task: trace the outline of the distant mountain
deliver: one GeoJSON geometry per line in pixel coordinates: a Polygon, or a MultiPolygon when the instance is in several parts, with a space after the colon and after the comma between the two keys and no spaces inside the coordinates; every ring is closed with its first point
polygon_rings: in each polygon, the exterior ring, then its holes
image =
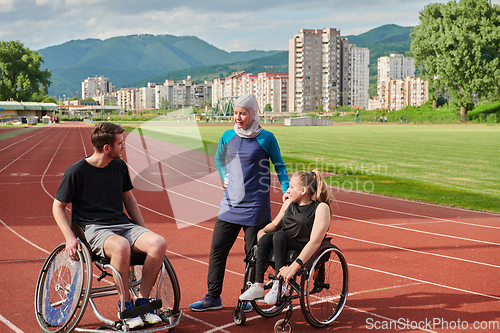
{"type": "Polygon", "coordinates": [[[409,35],[413,27],[404,27],[392,24],[387,24],[359,35],[354,35],[344,36],[349,39],[349,43],[361,47],[366,47],[370,49],[370,75],[377,75],[377,58],[384,56],[389,56],[391,53],[404,54],[410,50],[411,40],[409,35]]]}
{"type": "MultiPolygon", "coordinates": [[[[233,72],[244,70],[254,74],[261,72],[288,72],[288,51],[265,51],[227,52],[217,48],[194,36],[150,35],[132,35],[101,40],[97,39],[76,40],[39,50],[44,60],[44,64],[52,73],[49,95],[57,97],[81,95],[81,82],[88,77],[103,75],[109,78],[116,88],[145,86],[149,82],[162,83],[168,78],[176,81],[183,80],[189,75],[195,83],[227,76],[233,72]]],[[[413,27],[403,27],[392,24],[388,24],[359,35],[350,35],[346,36],[351,44],[370,49],[370,95],[373,95],[377,72],[377,58],[395,53],[404,54],[410,50],[411,39],[409,35],[413,27]]]]}
{"type": "Polygon", "coordinates": [[[37,51],[43,56],[45,68],[49,69],[52,73],[49,95],[56,96],[73,96],[78,92],[81,96],[81,82],[89,77],[104,75],[119,89],[126,82],[138,80],[148,77],[163,74],[170,71],[193,67],[230,63],[238,61],[245,61],[275,54],[283,51],[266,51],[228,52],[217,48],[194,36],[150,35],[131,35],[133,36],[114,37],[106,40],[92,39],[70,41],[63,44],[49,47],[37,51]]]}
{"type": "MultiPolygon", "coordinates": [[[[250,73],[256,74],[260,72],[288,72],[288,51],[284,51],[273,55],[248,61],[240,61],[222,65],[194,67],[188,69],[176,70],[157,76],[148,77],[141,80],[133,81],[126,84],[127,87],[135,87],[146,86],[148,82],[154,82],[161,85],[167,79],[178,81],[183,80],[189,75],[194,82],[202,82],[206,80],[210,81],[216,78],[226,77],[233,72],[245,70],[250,73]]],[[[404,54],[410,50],[411,41],[410,34],[412,27],[403,27],[393,24],[389,24],[371,30],[365,33],[358,35],[349,35],[343,37],[348,38],[350,44],[354,44],[360,47],[366,47],[370,49],[370,95],[376,95],[377,65],[377,59],[382,56],[389,56],[391,53],[404,54]]]]}
{"type": "Polygon", "coordinates": [[[169,72],[162,75],[145,78],[141,80],[130,82],[124,85],[127,87],[137,87],[146,86],[148,82],[152,82],[160,84],[164,83],[166,79],[177,81],[185,80],[188,74],[193,82],[211,81],[215,78],[225,78],[234,72],[245,71],[249,73],[257,74],[261,72],[288,73],[288,51],[283,51],[270,56],[254,59],[247,61],[241,61],[225,64],[195,67],[179,70],[169,72]]]}
{"type": "Polygon", "coordinates": [[[409,35],[413,27],[404,27],[392,24],[387,24],[359,35],[344,36],[348,38],[350,44],[354,44],[359,47],[367,47],[370,51],[370,61],[369,65],[370,77],[369,82],[370,86],[369,91],[370,96],[376,95],[377,75],[377,61],[379,57],[388,56],[393,53],[405,55],[410,49],[411,39],[409,35]]]}

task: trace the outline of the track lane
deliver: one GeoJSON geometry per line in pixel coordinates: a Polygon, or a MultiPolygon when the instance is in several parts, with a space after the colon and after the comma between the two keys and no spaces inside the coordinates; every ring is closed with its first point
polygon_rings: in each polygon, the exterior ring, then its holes
{"type": "MultiPolygon", "coordinates": [[[[362,329],[365,322],[358,317],[354,317],[354,313],[370,310],[370,306],[374,305],[378,299],[384,299],[385,294],[390,292],[385,299],[399,301],[393,303],[395,308],[377,305],[372,313],[382,316],[386,316],[397,320],[397,313],[404,313],[405,303],[408,299],[407,295],[416,295],[413,299],[419,299],[418,295],[425,295],[422,291],[418,292],[412,289],[425,288],[428,294],[434,294],[431,298],[437,300],[442,295],[450,298],[454,295],[462,298],[473,299],[459,288],[451,292],[442,290],[450,286],[440,286],[431,281],[400,284],[400,280],[415,279],[417,278],[403,274],[396,275],[389,269],[380,269],[389,264],[397,256],[406,256],[407,249],[406,237],[400,245],[401,249],[392,251],[393,256],[384,256],[382,261],[374,260],[370,253],[380,253],[379,249],[385,245],[376,246],[372,244],[368,246],[362,241],[361,237],[348,240],[341,238],[342,234],[347,235],[377,236],[384,235],[385,231],[375,231],[379,229],[384,230],[388,228],[377,225],[362,223],[364,225],[371,225],[365,232],[365,227],[360,227],[358,223],[345,223],[341,233],[336,230],[340,225],[339,220],[334,220],[329,231],[335,230],[334,242],[344,251],[352,268],[356,274],[351,273],[351,294],[346,305],[351,306],[339,318],[337,323],[331,327],[346,327],[357,328],[362,329]],[[369,294],[377,296],[373,300],[364,296],[369,294]],[[432,293],[430,289],[438,290],[432,293]],[[398,288],[393,286],[405,285],[398,288]],[[393,298],[388,296],[394,294],[393,298]]],[[[174,262],[174,266],[180,278],[182,295],[181,306],[185,307],[205,292],[206,286],[205,280],[212,225],[214,221],[209,218],[195,226],[181,229],[177,229],[174,220],[165,216],[170,208],[161,202],[165,199],[165,191],[157,192],[136,191],[136,196],[141,204],[143,213],[147,216],[147,224],[165,236],[167,240],[170,259],[174,262]],[[196,233],[196,246],[186,247],[187,242],[193,239],[196,233]]],[[[432,210],[437,218],[453,219],[458,216],[468,224],[472,217],[476,220],[471,224],[482,225],[481,216],[490,216],[490,220],[486,223],[495,228],[495,215],[488,214],[472,213],[466,211],[444,208],[442,217],[439,217],[439,207],[431,207],[417,203],[407,202],[356,193],[339,193],[335,194],[339,202],[339,211],[348,212],[351,218],[359,217],[360,220],[371,222],[377,219],[377,223],[382,222],[397,225],[409,226],[408,214],[417,214],[428,213],[432,210]],[[358,216],[359,211],[354,211],[349,203],[368,205],[375,205],[379,209],[368,209],[365,216],[358,216]],[[389,219],[382,217],[375,213],[371,216],[369,211],[376,210],[380,211],[380,207],[390,210],[402,210],[400,214],[388,212],[389,219]],[[390,201],[398,203],[391,207],[390,201]],[[380,199],[380,205],[373,204],[380,199]],[[398,215],[403,218],[398,222],[398,215]]],[[[243,242],[238,239],[228,261],[228,269],[223,296],[224,305],[229,309],[221,311],[220,315],[214,317],[212,313],[205,313],[201,314],[185,311],[191,318],[187,318],[176,331],[188,331],[211,330],[220,326],[226,331],[237,332],[257,327],[270,329],[273,324],[260,318],[254,319],[244,327],[236,327],[231,324],[231,307],[235,304],[242,282],[241,274],[243,270],[242,253],[243,242]],[[221,316],[223,320],[218,320],[221,316]]],[[[46,174],[53,174],[57,178],[58,173],[53,170],[66,168],[84,155],[82,147],[86,146],[82,138],[89,134],[74,131],[69,137],[75,136],[80,140],[78,149],[74,147],[67,152],[61,152],[56,155],[62,159],[56,163],[56,158],[46,174]],[[70,162],[72,152],[77,152],[79,156],[70,162]]],[[[47,221],[42,221],[39,228],[46,229],[49,236],[54,240],[60,242],[62,238],[50,217],[47,221]],[[46,228],[51,223],[52,227],[46,228]]],[[[294,331],[305,331],[311,328],[304,323],[300,311],[295,311],[292,321],[294,325],[294,331]]],[[[427,250],[420,254],[414,254],[416,258],[421,256],[425,259],[411,259],[412,262],[428,261],[427,257],[434,255],[429,253],[430,247],[425,245],[428,235],[420,238],[420,233],[416,233],[422,242],[423,246],[427,250]]],[[[485,297],[476,295],[472,304],[475,309],[482,308],[482,303],[492,305],[486,301],[480,301],[485,297]]],[[[445,268],[441,259],[432,265],[442,270],[435,270],[442,275],[445,268]]],[[[54,193],[58,185],[58,180],[46,186],[49,193],[54,193]]],[[[274,195],[271,199],[276,202],[280,202],[280,195],[274,195]]],[[[418,275],[422,273],[409,267],[408,271],[418,275]]],[[[20,229],[20,235],[29,234],[29,230],[20,229]]],[[[428,307],[438,307],[437,302],[429,302],[428,307]]],[[[390,241],[398,242],[398,236],[391,236],[390,241]]],[[[273,210],[275,215],[278,206],[277,204],[273,204],[273,210]]],[[[48,163],[42,153],[38,158],[48,163]]],[[[444,311],[443,314],[447,314],[453,317],[454,312],[448,312],[444,311]]],[[[17,216],[14,224],[22,224],[17,216]]],[[[31,192],[32,182],[27,182],[31,192]]],[[[467,310],[467,305],[461,305],[465,311],[467,310]]],[[[464,272],[455,273],[462,277],[464,272]]],[[[403,232],[414,233],[410,229],[403,232]]],[[[220,187],[220,183],[211,185],[220,187]]],[[[443,236],[434,236],[441,240],[443,236]]],[[[88,127],[82,130],[89,132],[88,127]]],[[[4,314],[3,310],[0,310],[0,315],[4,314]]],[[[163,155],[159,159],[163,162],[163,155]]],[[[493,260],[492,264],[499,264],[493,260]]],[[[442,226],[447,223],[438,223],[442,226]]],[[[460,269],[453,268],[454,272],[460,269]]],[[[25,178],[22,183],[29,180],[25,178]]],[[[41,203],[40,208],[46,203],[41,203]]],[[[430,226],[431,222],[424,225],[430,226]]],[[[396,268],[389,265],[391,269],[396,268]]],[[[189,207],[189,202],[185,205],[189,207]]]]}

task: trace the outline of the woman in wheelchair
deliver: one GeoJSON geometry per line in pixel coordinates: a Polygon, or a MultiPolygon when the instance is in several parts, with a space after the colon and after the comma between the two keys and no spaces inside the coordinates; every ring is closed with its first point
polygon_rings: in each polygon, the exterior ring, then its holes
{"type": "Polygon", "coordinates": [[[292,176],[287,194],[289,199],[284,203],[275,219],[261,230],[258,234],[258,242],[256,256],[256,265],[255,282],[240,296],[239,300],[246,301],[264,298],[265,302],[271,305],[276,304],[279,291],[279,278],[282,277],[285,285],[295,276],[297,272],[303,265],[315,252],[319,248],[326,233],[329,228],[332,211],[330,203],[330,195],[327,185],[322,176],[316,169],[311,172],[298,171],[292,176]],[[274,249],[275,265],[277,280],[273,281],[273,288],[264,296],[264,290],[263,286],[266,263],[271,249],[274,249]],[[295,250],[300,253],[293,263],[286,267],[285,263],[287,250],[295,250]]]}

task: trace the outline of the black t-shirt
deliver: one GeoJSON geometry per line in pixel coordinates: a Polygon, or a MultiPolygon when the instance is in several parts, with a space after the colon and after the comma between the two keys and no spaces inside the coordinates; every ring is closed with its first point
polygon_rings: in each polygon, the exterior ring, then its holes
{"type": "Polygon", "coordinates": [[[282,226],[282,230],[295,240],[302,243],[307,243],[310,239],[310,237],[315,217],[316,209],[320,202],[316,201],[313,201],[307,205],[301,206],[296,203],[290,203],[283,217],[281,222],[282,226]]]}
{"type": "Polygon", "coordinates": [[[89,164],[84,158],[68,168],[65,173],[55,198],[62,202],[71,203],[72,221],[83,227],[89,224],[111,225],[124,223],[128,223],[128,217],[123,210],[123,193],[128,191],[133,188],[126,163],[121,159],[112,160],[106,167],[102,168],[95,167],[89,164]]]}

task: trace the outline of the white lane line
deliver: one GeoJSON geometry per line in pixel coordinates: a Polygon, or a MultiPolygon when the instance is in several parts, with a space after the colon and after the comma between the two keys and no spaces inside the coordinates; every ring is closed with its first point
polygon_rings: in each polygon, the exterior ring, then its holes
{"type": "Polygon", "coordinates": [[[47,254],[51,253],[50,252],[40,247],[24,237],[18,233],[10,227],[2,220],[0,218],[0,223],[6,227],[9,230],[21,239],[28,243],[29,244],[47,254]]]}
{"type": "Polygon", "coordinates": [[[472,242],[497,246],[500,246],[500,243],[497,243],[475,239],[456,236],[448,235],[437,233],[419,230],[407,228],[396,225],[389,225],[381,223],[353,218],[348,217],[339,215],[332,215],[335,217],[363,223],[368,224],[385,227],[388,228],[392,228],[412,232],[430,235],[441,237],[454,239],[467,241],[472,242]]]}
{"type": "Polygon", "coordinates": [[[35,134],[32,135],[20,140],[18,140],[8,146],[4,147],[5,148],[0,149],[0,152],[13,146],[24,141],[40,134],[48,130],[48,128],[45,129],[40,131],[35,131],[35,134]]]}
{"type": "Polygon", "coordinates": [[[24,332],[13,324],[7,319],[0,314],[0,321],[2,322],[13,331],[16,333],[24,333],[24,332]]]}
{"type": "Polygon", "coordinates": [[[497,300],[500,300],[500,296],[496,296],[472,291],[459,288],[437,283],[432,282],[403,275],[399,274],[367,267],[350,263],[349,262],[348,266],[375,272],[409,280],[418,282],[443,288],[461,292],[462,293],[470,294],[489,298],[497,300]]]}
{"type": "Polygon", "coordinates": [[[477,227],[480,227],[496,229],[500,229],[500,226],[493,226],[477,224],[460,221],[453,220],[449,219],[434,217],[418,214],[406,212],[399,211],[390,209],[371,206],[359,204],[351,202],[343,201],[336,201],[346,204],[366,208],[388,212],[407,215],[410,216],[439,221],[444,222],[450,222],[460,224],[477,227]]]}
{"type": "Polygon", "coordinates": [[[382,247],[386,247],[393,248],[398,250],[412,252],[425,255],[429,255],[443,258],[453,260],[461,261],[474,264],[496,268],[500,268],[500,266],[498,265],[475,261],[461,258],[438,254],[430,252],[426,252],[418,250],[396,246],[388,244],[371,241],[350,237],[344,235],[329,233],[327,234],[330,235],[351,240],[358,242],[366,243],[376,245],[382,247]]]}
{"type": "Polygon", "coordinates": [[[34,149],[40,144],[48,138],[51,136],[47,136],[41,140],[31,148],[20,155],[10,163],[0,170],[0,172],[2,172],[7,168],[18,160],[22,157],[27,154],[34,149]]]}

